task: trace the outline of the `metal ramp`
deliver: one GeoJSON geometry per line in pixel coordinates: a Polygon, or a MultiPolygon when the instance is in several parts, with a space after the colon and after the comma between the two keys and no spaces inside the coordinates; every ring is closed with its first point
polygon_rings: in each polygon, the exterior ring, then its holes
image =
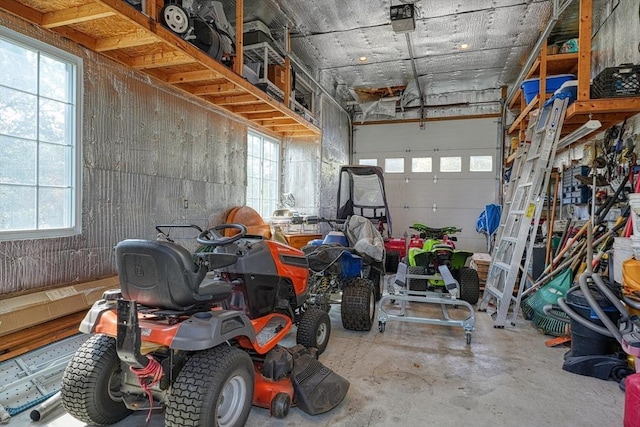
{"type": "Polygon", "coordinates": [[[62,374],[68,362],[76,351],[89,336],[84,334],[79,334],[73,336],[0,363],[0,422],[6,422],[10,417],[34,406],[43,401],[60,390],[62,374]]]}
{"type": "Polygon", "coordinates": [[[505,203],[497,236],[497,242],[492,253],[492,260],[488,271],[484,295],[478,307],[479,311],[487,311],[490,305],[494,306],[494,327],[503,328],[506,322],[510,306],[514,303],[512,324],[515,325],[521,297],[531,256],[526,257],[517,296],[512,295],[520,272],[523,255],[532,253],[540,216],[545,199],[550,174],[555,157],[556,148],[568,104],[568,99],[559,97],[547,102],[538,115],[537,120],[533,120],[528,129],[526,140],[531,141],[528,150],[513,167],[517,174],[516,181],[511,183],[507,193],[509,197],[505,203]]]}
{"type": "Polygon", "coordinates": [[[475,310],[471,304],[463,300],[457,298],[459,291],[459,285],[445,265],[440,267],[441,278],[444,279],[450,292],[418,291],[409,289],[407,285],[409,279],[433,279],[437,276],[429,275],[420,275],[408,274],[407,264],[401,262],[398,267],[398,274],[392,275],[393,283],[388,283],[384,294],[378,304],[378,328],[381,333],[385,331],[387,321],[391,319],[400,321],[445,326],[452,326],[461,327],[464,331],[467,346],[471,343],[471,334],[475,327],[475,310]],[[408,302],[436,305],[441,307],[441,317],[430,317],[418,315],[409,316],[406,311],[408,302]],[[451,317],[448,310],[449,306],[453,308],[463,310],[469,314],[466,318],[458,320],[451,317]],[[394,303],[399,304],[399,308],[392,311],[384,307],[394,303]]]}

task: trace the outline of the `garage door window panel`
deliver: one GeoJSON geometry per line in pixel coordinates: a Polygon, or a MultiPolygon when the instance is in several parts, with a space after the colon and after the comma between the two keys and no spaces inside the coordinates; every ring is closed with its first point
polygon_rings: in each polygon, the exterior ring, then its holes
{"type": "Polygon", "coordinates": [[[385,161],[385,173],[404,173],[404,158],[386,158],[385,161]]]}
{"type": "Polygon", "coordinates": [[[420,158],[412,158],[412,165],[411,172],[416,173],[428,173],[432,172],[432,157],[422,157],[420,158]]]}
{"type": "Polygon", "coordinates": [[[462,171],[462,157],[440,157],[440,172],[445,173],[454,173],[462,171]]]}

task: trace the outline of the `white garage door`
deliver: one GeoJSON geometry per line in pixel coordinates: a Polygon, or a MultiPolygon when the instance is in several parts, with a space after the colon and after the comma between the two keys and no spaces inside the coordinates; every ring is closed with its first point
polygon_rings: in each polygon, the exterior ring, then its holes
{"type": "Polygon", "coordinates": [[[458,248],[471,250],[475,252],[487,252],[485,235],[475,232],[477,219],[487,204],[497,203],[496,190],[498,181],[496,162],[498,125],[495,118],[427,122],[423,131],[416,123],[368,125],[356,126],[354,140],[354,164],[376,164],[385,170],[385,181],[388,201],[393,221],[393,236],[402,236],[414,222],[422,223],[432,227],[456,226],[464,230],[458,234],[458,248]]]}

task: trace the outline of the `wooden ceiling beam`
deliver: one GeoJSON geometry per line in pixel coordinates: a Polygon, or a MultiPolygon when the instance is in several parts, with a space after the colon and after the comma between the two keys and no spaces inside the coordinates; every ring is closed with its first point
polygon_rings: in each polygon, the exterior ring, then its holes
{"type": "Polygon", "coordinates": [[[117,14],[112,10],[100,4],[94,3],[89,3],[84,5],[46,13],[42,15],[41,26],[49,29],[64,26],[100,19],[117,14]]]}
{"type": "Polygon", "coordinates": [[[291,124],[288,124],[284,125],[273,125],[263,126],[265,127],[272,130],[276,132],[292,132],[294,133],[299,131],[302,132],[306,132],[310,131],[306,128],[298,124],[299,125],[291,124]]]}
{"type": "Polygon", "coordinates": [[[95,42],[94,50],[101,52],[109,51],[140,46],[162,42],[158,37],[146,31],[139,29],[132,33],[108,37],[100,39],[95,42]]]}
{"type": "Polygon", "coordinates": [[[212,70],[206,69],[204,70],[199,70],[187,72],[175,73],[168,75],[166,82],[171,84],[182,83],[186,83],[209,80],[217,80],[221,83],[228,81],[227,79],[223,77],[218,73],[212,70]]]}
{"type": "Polygon", "coordinates": [[[254,95],[248,94],[243,95],[234,96],[214,97],[209,97],[212,103],[220,106],[249,104],[262,103],[264,102],[258,99],[254,95]]]}
{"type": "Polygon", "coordinates": [[[262,104],[248,105],[230,106],[228,109],[233,112],[239,114],[255,113],[266,112],[279,112],[275,107],[269,104],[263,103],[262,104]]]}
{"type": "Polygon", "coordinates": [[[256,113],[252,114],[250,113],[244,114],[244,117],[250,120],[290,120],[290,118],[279,111],[271,111],[273,112],[256,113]]]}
{"type": "Polygon", "coordinates": [[[255,120],[261,125],[267,127],[280,127],[285,126],[296,125],[297,123],[296,121],[292,119],[287,117],[287,118],[280,120],[255,120]]]}
{"type": "Polygon", "coordinates": [[[171,52],[161,52],[137,57],[126,60],[128,65],[132,67],[140,70],[163,67],[188,64],[196,62],[192,57],[188,56],[181,52],[177,51],[171,52]]]}
{"type": "Polygon", "coordinates": [[[184,89],[191,93],[198,96],[207,95],[219,95],[221,94],[239,92],[240,90],[235,84],[231,83],[222,83],[218,84],[215,84],[198,86],[194,86],[184,89]]]}

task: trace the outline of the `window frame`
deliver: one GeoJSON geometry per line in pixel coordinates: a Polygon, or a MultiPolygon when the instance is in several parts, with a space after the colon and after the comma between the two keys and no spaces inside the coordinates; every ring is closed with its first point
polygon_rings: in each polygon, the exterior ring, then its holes
{"type": "MultiPolygon", "coordinates": [[[[69,106],[76,112],[69,115],[72,123],[64,122],[70,131],[69,141],[65,141],[70,147],[72,152],[66,163],[70,170],[70,181],[68,186],[71,190],[69,206],[69,227],[39,229],[36,221],[35,228],[19,230],[0,230],[0,240],[25,240],[32,239],[66,237],[81,234],[82,230],[82,151],[83,77],[83,62],[82,58],[65,51],[2,26],[0,26],[0,37],[7,42],[36,52],[39,57],[43,54],[57,61],[70,65],[71,69],[69,87],[69,106]]],[[[42,95],[38,86],[36,97],[39,106],[42,99],[49,99],[42,95]]],[[[42,140],[38,131],[35,141],[39,149],[41,143],[48,143],[42,140]]],[[[41,185],[38,178],[33,188],[37,190],[41,185]]],[[[39,213],[37,200],[34,200],[37,218],[39,213]]],[[[40,57],[38,59],[38,67],[40,67],[40,57]]],[[[35,120],[40,120],[38,115],[35,120]]],[[[17,89],[5,86],[10,89],[17,89]]]]}
{"type": "Polygon", "coordinates": [[[280,201],[280,195],[282,160],[282,141],[271,136],[262,133],[253,129],[247,129],[247,170],[246,174],[247,178],[247,186],[245,192],[245,204],[255,210],[264,218],[269,218],[273,215],[273,211],[278,208],[280,201]],[[276,165],[275,169],[276,173],[275,188],[275,197],[273,200],[275,203],[274,209],[270,212],[263,212],[265,200],[263,191],[265,179],[264,168],[265,157],[264,156],[265,140],[277,144],[276,150],[277,154],[276,165]],[[261,151],[259,159],[261,163],[260,186],[260,195],[259,202],[260,208],[258,208],[249,203],[249,142],[248,140],[250,136],[257,137],[261,139],[261,151]]]}

